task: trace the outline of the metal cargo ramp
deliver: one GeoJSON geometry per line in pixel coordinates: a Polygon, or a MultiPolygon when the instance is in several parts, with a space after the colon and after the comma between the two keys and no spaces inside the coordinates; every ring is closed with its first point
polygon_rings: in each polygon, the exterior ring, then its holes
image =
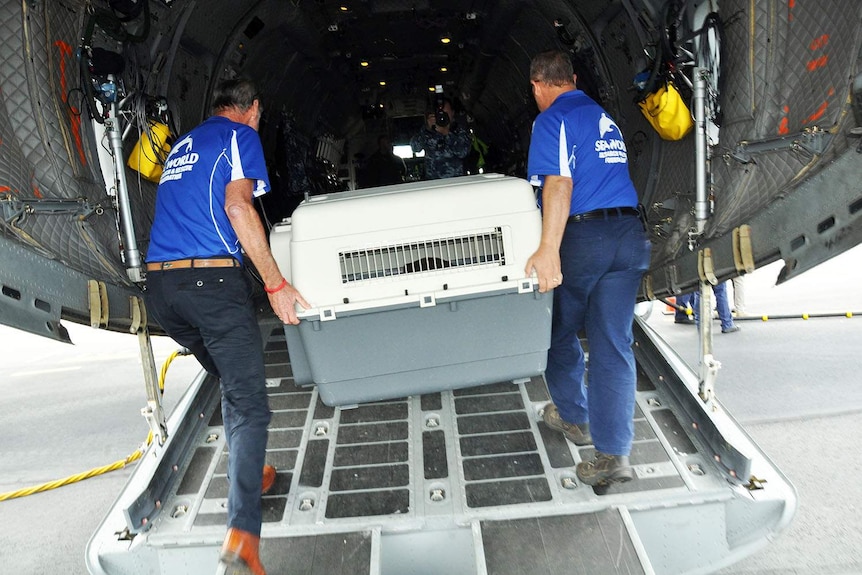
{"type": "MultiPolygon", "coordinates": [[[[296,387],[292,379],[284,333],[280,325],[264,324],[270,406],[273,412],[266,459],[279,470],[273,491],[263,498],[262,559],[269,575],[331,573],[389,575],[432,574],[706,573],[731,564],[768,543],[790,520],[796,508],[795,490],[715,400],[705,405],[697,399],[695,377],[644,323],[635,323],[638,375],[636,435],[631,457],[638,479],[601,492],[577,482],[573,465],[591,455],[592,447],[577,448],[540,421],[548,396],[542,377],[340,408],[323,405],[315,388],[296,387]]],[[[93,574],[214,573],[226,523],[227,466],[216,382],[203,373],[185,396],[168,423],[172,434],[164,446],[152,447],[92,539],[87,552],[88,567],[93,574]]]]}

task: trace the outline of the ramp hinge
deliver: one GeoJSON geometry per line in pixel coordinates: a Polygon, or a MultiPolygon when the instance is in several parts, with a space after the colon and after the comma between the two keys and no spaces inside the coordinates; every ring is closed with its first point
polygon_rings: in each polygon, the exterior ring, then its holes
{"type": "Polygon", "coordinates": [[[648,273],[644,275],[642,282],[642,289],[647,301],[654,301],[656,298],[653,288],[652,274],[648,273]]]}
{"type": "Polygon", "coordinates": [[[704,248],[698,252],[698,274],[702,282],[707,282],[713,285],[717,285],[719,283],[714,271],[714,263],[711,248],[704,248]]]}
{"type": "Polygon", "coordinates": [[[138,305],[135,300],[139,299],[131,295],[130,300],[130,325],[129,330],[131,334],[136,334],[144,327],[146,327],[145,311],[142,305],[138,305]]]}
{"type": "Polygon", "coordinates": [[[740,274],[753,272],[755,268],[752,243],[751,241],[752,229],[750,225],[744,224],[734,229],[732,237],[733,245],[734,262],[736,269],[740,274]]]}
{"type": "Polygon", "coordinates": [[[92,328],[97,329],[101,327],[107,327],[109,319],[109,311],[108,298],[106,284],[103,282],[90,279],[87,285],[90,316],[90,324],[92,328]]]}

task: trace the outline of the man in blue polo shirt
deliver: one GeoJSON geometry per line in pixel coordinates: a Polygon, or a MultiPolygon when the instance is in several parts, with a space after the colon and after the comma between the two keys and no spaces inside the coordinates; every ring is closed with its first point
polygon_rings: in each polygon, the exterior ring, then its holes
{"type": "Polygon", "coordinates": [[[628,172],[626,145],[619,128],[607,112],[577,88],[571,60],[565,52],[551,51],[537,55],[531,63],[530,76],[534,97],[540,112],[534,123],[528,161],[528,178],[540,190],[543,224],[540,246],[526,263],[526,274],[537,273],[540,292],[555,289],[551,343],[545,376],[553,403],[547,405],[542,416],[546,424],[578,445],[595,445],[595,458],[577,464],[576,474],[582,482],[591,485],[628,481],[635,477],[628,460],[632,442],[636,379],[632,327],[637,290],[650,259],[651,248],[637,209],[638,197],[628,172]],[[579,340],[579,332],[585,329],[589,347],[589,390],[585,385],[585,356],[579,340]]]}
{"type": "Polygon", "coordinates": [[[255,575],[266,575],[258,554],[262,516],[260,496],[275,482],[275,469],[264,465],[270,413],[266,394],[262,340],[252,300],[252,285],[242,268],[244,252],[253,262],[263,282],[273,311],[285,323],[297,324],[296,302],[308,309],[308,303],[283,277],[269,247],[266,234],[253,204],[253,198],[268,191],[270,187],[258,131],[261,109],[256,89],[249,80],[238,79],[221,82],[213,95],[213,115],[174,144],[167,158],[157,193],[155,214],[147,256],[146,304],[167,335],[192,351],[205,369],[220,379],[223,421],[229,454],[228,530],[219,559],[223,564],[243,564],[255,575]]]}

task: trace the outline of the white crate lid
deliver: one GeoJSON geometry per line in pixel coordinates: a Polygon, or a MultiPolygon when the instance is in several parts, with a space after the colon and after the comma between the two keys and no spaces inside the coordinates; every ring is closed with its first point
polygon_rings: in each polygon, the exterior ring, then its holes
{"type": "Polygon", "coordinates": [[[533,187],[524,179],[495,174],[485,174],[349,191],[312,197],[298,206],[292,216],[292,241],[299,242],[340,235],[352,235],[368,231],[424,225],[430,223],[537,210],[533,187]]]}
{"type": "Polygon", "coordinates": [[[533,278],[524,278],[525,261],[537,249],[541,235],[541,219],[532,187],[526,180],[494,174],[413,183],[333,194],[314,198],[298,207],[289,222],[275,228],[271,237],[273,252],[283,272],[314,308],[301,316],[366,309],[413,303],[424,307],[435,300],[501,290],[533,291],[533,278]]]}

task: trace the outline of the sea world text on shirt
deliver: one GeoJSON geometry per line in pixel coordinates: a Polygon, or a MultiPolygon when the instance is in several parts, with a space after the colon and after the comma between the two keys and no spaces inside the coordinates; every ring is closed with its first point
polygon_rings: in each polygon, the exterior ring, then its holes
{"type": "Polygon", "coordinates": [[[181,180],[184,172],[191,171],[199,159],[199,154],[192,152],[193,142],[193,138],[189,135],[175,145],[172,151],[173,154],[184,152],[181,156],[169,156],[165,163],[164,170],[160,179],[160,183],[172,180],[181,180]]]}
{"type": "Polygon", "coordinates": [[[602,113],[599,122],[599,138],[595,142],[595,149],[600,159],[603,159],[606,164],[615,163],[627,163],[627,151],[625,143],[621,138],[621,132],[613,120],[604,113],[602,113]],[[604,135],[609,134],[615,131],[620,138],[606,139],[604,135]]]}

